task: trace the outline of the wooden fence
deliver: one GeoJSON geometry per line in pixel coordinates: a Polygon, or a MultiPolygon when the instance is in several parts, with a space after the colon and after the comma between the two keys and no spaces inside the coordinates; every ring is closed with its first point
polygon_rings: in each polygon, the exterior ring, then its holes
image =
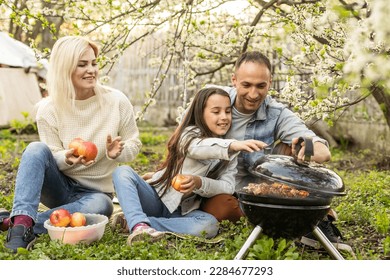
{"type": "MultiPolygon", "coordinates": [[[[137,43],[129,47],[121,57],[109,74],[110,80],[109,85],[122,91],[127,95],[137,110],[140,110],[146,100],[146,95],[151,89],[155,78],[158,73],[158,68],[150,66],[150,60],[154,57],[163,57],[164,53],[161,47],[161,39],[157,39],[153,40],[149,39],[148,41],[137,43]]],[[[195,89],[187,88],[186,94],[187,100],[184,100],[184,79],[179,76],[179,72],[184,71],[182,61],[174,61],[170,69],[155,98],[156,104],[150,107],[144,117],[146,121],[159,126],[167,124],[172,124],[177,116],[177,107],[185,104],[191,97],[195,93],[195,89]]],[[[273,88],[279,92],[283,87],[285,79],[273,80],[273,88]]],[[[225,85],[230,85],[230,76],[221,78],[214,84],[225,85]]],[[[198,80],[200,86],[206,83],[210,83],[207,77],[200,77],[198,80]]],[[[302,79],[307,78],[302,75],[302,79]]]]}
{"type": "MultiPolygon", "coordinates": [[[[146,99],[145,94],[150,91],[154,79],[157,73],[157,67],[151,67],[148,60],[154,56],[163,57],[163,51],[159,47],[162,42],[158,39],[143,42],[142,45],[136,44],[130,47],[124,54],[113,70],[110,74],[111,81],[110,85],[121,90],[128,96],[135,108],[135,111],[140,111],[146,99]]],[[[331,129],[334,137],[347,139],[354,142],[360,147],[372,147],[376,146],[381,149],[388,150],[387,145],[383,145],[382,142],[388,142],[390,132],[384,121],[377,103],[369,98],[365,103],[352,107],[342,120],[331,129]],[[375,123],[369,120],[365,120],[363,116],[358,116],[366,113],[375,119],[375,123]],[[358,134],[365,130],[370,131],[366,134],[371,136],[366,139],[358,134]]],[[[183,105],[183,90],[184,80],[179,77],[178,73],[183,67],[182,63],[175,61],[156,96],[156,104],[148,108],[147,112],[144,116],[144,120],[149,123],[156,126],[163,126],[176,125],[176,119],[178,115],[177,107],[183,105]]],[[[280,92],[285,85],[285,80],[283,74],[278,74],[273,81],[273,87],[276,91],[280,92]]],[[[226,80],[221,80],[216,84],[227,85],[230,83],[230,77],[226,77],[226,80]]],[[[302,74],[296,78],[303,80],[308,79],[310,76],[302,74]]],[[[189,99],[195,91],[190,90],[187,93],[189,99]]],[[[199,80],[199,84],[207,83],[207,80],[199,80]]]]}

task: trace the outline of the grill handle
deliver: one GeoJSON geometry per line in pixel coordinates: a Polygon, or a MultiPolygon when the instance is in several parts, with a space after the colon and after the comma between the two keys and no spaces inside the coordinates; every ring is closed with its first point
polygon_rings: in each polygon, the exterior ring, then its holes
{"type": "MultiPolygon", "coordinates": [[[[305,146],[304,161],[306,162],[310,162],[310,158],[314,155],[314,148],[313,141],[311,137],[299,137],[298,140],[297,144],[295,146],[296,153],[294,156],[296,159],[298,155],[301,148],[303,147],[301,145],[304,141],[305,146]]],[[[298,162],[301,160],[297,160],[298,162]]]]}

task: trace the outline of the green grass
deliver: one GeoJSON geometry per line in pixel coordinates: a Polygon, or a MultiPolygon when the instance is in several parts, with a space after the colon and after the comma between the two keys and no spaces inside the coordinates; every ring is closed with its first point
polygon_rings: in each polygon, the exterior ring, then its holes
{"type": "MultiPolygon", "coordinates": [[[[107,227],[103,238],[98,242],[87,245],[65,245],[55,241],[51,241],[48,235],[41,235],[31,251],[21,250],[16,254],[12,254],[6,251],[4,247],[6,233],[0,233],[0,259],[7,260],[105,260],[227,260],[233,259],[254,227],[246,219],[242,219],[238,224],[222,223],[221,233],[213,240],[192,237],[180,238],[171,234],[161,241],[152,244],[147,241],[142,241],[130,247],[126,245],[126,236],[113,232],[107,227]]],[[[333,162],[330,167],[339,173],[343,179],[346,186],[347,195],[342,197],[334,198],[331,206],[337,211],[339,218],[336,223],[347,241],[352,247],[357,259],[368,260],[390,259],[390,206],[390,172],[377,170],[374,165],[369,168],[361,169],[352,168],[363,161],[368,162],[363,158],[370,153],[356,155],[344,151],[333,150],[333,162]]],[[[328,253],[321,249],[317,250],[303,246],[295,240],[279,239],[274,239],[262,234],[251,248],[246,259],[289,259],[322,260],[331,259],[328,253]]],[[[148,171],[153,171],[165,156],[165,145],[173,130],[156,130],[149,128],[141,130],[141,137],[143,144],[142,151],[133,162],[129,163],[135,170],[141,174],[148,171]]],[[[0,170],[0,189],[13,183],[15,173],[8,169],[15,170],[20,157],[2,156],[0,162],[6,163],[7,170],[0,170]]],[[[0,151],[5,149],[7,155],[12,155],[13,150],[12,138],[0,139],[0,151]]],[[[12,195],[5,195],[4,190],[0,190],[0,207],[12,208],[12,195]]],[[[346,252],[342,252],[343,257],[347,259],[354,259],[352,255],[346,252]]]]}

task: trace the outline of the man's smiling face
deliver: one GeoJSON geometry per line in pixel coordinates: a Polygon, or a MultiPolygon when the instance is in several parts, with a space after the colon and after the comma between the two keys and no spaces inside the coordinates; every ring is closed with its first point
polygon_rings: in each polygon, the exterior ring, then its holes
{"type": "Polygon", "coordinates": [[[232,76],[232,81],[233,85],[237,90],[237,95],[234,106],[240,112],[246,114],[250,114],[255,112],[259,108],[266,97],[270,88],[272,81],[271,74],[269,70],[265,64],[261,64],[256,62],[244,62],[235,72],[232,76]]]}

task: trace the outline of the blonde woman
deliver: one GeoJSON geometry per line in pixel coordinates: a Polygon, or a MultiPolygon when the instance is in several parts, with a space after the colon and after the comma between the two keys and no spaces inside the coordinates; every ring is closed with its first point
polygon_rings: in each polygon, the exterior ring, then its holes
{"type": "Polygon", "coordinates": [[[132,105],[124,94],[116,90],[102,86],[98,81],[98,46],[84,37],[68,36],[58,40],[53,47],[51,55],[47,83],[49,97],[39,103],[36,117],[40,142],[30,143],[23,153],[17,175],[13,206],[10,216],[1,218],[0,230],[9,230],[5,247],[15,252],[20,248],[30,248],[36,239],[36,234],[46,233],[43,223],[55,209],[63,208],[71,212],[97,213],[110,216],[113,210],[112,200],[114,189],[112,182],[112,173],[119,163],[132,161],[139,152],[141,144],[132,105]],[[74,149],[69,149],[69,143],[76,137],[92,142],[97,146],[98,152],[95,160],[88,160],[82,156],[74,156],[74,149]],[[51,209],[39,214],[37,209],[40,202],[51,209]]]}

